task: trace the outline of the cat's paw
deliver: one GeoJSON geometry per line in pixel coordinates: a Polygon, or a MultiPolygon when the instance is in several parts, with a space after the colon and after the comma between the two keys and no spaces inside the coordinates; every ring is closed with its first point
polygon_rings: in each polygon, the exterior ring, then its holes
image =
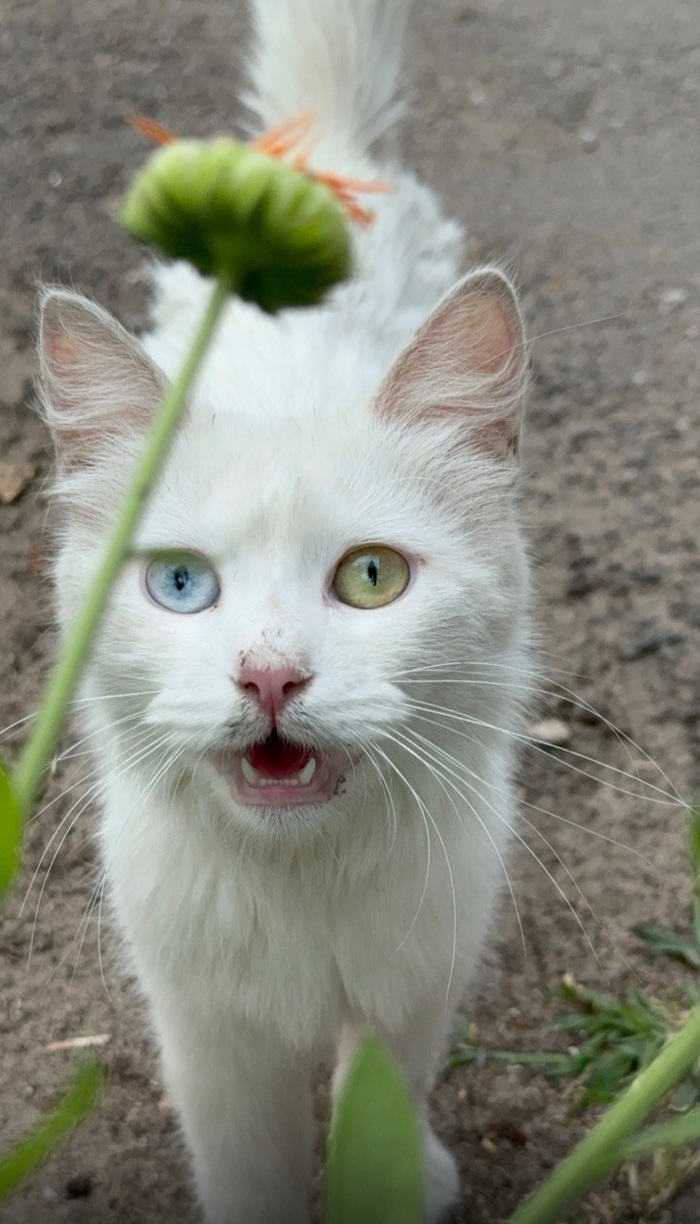
{"type": "Polygon", "coordinates": [[[460,1201],[460,1180],[455,1160],[437,1138],[432,1131],[428,1130],[425,1137],[426,1224],[438,1224],[447,1212],[460,1201]]]}

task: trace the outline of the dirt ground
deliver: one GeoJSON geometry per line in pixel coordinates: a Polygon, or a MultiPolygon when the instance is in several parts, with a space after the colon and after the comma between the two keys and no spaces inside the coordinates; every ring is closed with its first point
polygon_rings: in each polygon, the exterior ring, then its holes
{"type": "MultiPolygon", "coordinates": [[[[546,0],[432,0],[419,6],[409,44],[413,99],[404,132],[405,153],[469,229],[469,260],[507,260],[522,288],[535,359],[522,498],[536,567],[543,656],[548,675],[541,710],[566,722],[572,755],[531,749],[523,765],[521,842],[512,864],[516,907],[505,895],[499,937],[468,1012],[485,1044],[527,1050],[563,1048],[551,997],[564,973],[617,993],[638,987],[662,996],[694,985],[689,971],[653,957],[630,932],[636,920],[688,927],[690,894],[682,808],[670,796],[690,798],[700,783],[699,363],[700,321],[700,14],[695,0],[589,0],[585,5],[546,0]]],[[[37,279],[74,283],[138,328],[146,320],[143,255],[112,220],[119,194],[148,151],[124,118],[143,110],[183,134],[210,134],[231,122],[245,25],[238,5],[204,0],[1,0],[0,46],[0,458],[27,488],[0,509],[0,726],[10,726],[35,708],[55,645],[47,572],[51,517],[41,492],[49,466],[47,439],[31,410],[33,307],[37,279]]],[[[24,878],[2,915],[0,934],[0,1146],[35,1122],[66,1082],[76,1055],[47,1047],[73,1035],[110,1034],[101,1052],[110,1077],[103,1105],[0,1215],[9,1224],[194,1222],[187,1167],[137,1001],[114,967],[110,937],[89,902],[95,877],[89,804],[72,825],[60,825],[80,787],[81,759],[57,766],[42,813],[30,824],[24,878]]],[[[522,1069],[474,1068],[458,1072],[435,1093],[438,1128],[460,1158],[466,1194],[460,1222],[496,1224],[572,1144],[581,1127],[561,1089],[522,1069]]],[[[688,1224],[700,1218],[700,1182],[691,1180],[657,1217],[622,1186],[602,1193],[587,1219],[688,1224]]],[[[23,725],[5,734],[3,751],[14,760],[23,725]]]]}

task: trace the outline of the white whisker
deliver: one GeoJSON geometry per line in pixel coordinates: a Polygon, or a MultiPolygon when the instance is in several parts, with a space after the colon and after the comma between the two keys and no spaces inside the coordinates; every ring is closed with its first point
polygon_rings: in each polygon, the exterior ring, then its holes
{"type": "MultiPolygon", "coordinates": [[[[456,894],[453,875],[445,844],[439,829],[431,814],[409,781],[387,754],[386,754],[375,744],[375,750],[397,774],[417,802],[424,821],[429,823],[435,831],[442,847],[451,887],[453,918],[452,930],[453,936],[451,961],[445,998],[447,1004],[451,987],[456,960],[457,936],[457,921],[456,894]]],[[[426,885],[420,900],[418,910],[410,926],[399,947],[404,945],[416,921],[424,900],[430,865],[429,861],[426,879],[426,885]]],[[[430,848],[430,840],[429,829],[426,822],[426,830],[428,837],[428,845],[430,848]]]]}
{"type": "MultiPolygon", "coordinates": [[[[477,788],[474,783],[451,767],[453,765],[470,775],[483,785],[483,780],[476,775],[466,766],[424,737],[416,736],[439,754],[437,758],[431,756],[432,766],[436,774],[440,773],[446,778],[445,769],[448,774],[457,779],[488,807],[500,822],[505,824],[514,836],[535,860],[547,876],[567,906],[578,925],[596,960],[598,959],[595,949],[582,921],[562,887],[545,864],[518,831],[477,788]],[[439,763],[439,756],[447,759],[452,764],[439,763]]],[[[469,804],[470,808],[479,819],[478,815],[466,796],[452,781],[451,784],[463,800],[469,804]]],[[[484,829],[483,822],[479,821],[484,829]]]]}

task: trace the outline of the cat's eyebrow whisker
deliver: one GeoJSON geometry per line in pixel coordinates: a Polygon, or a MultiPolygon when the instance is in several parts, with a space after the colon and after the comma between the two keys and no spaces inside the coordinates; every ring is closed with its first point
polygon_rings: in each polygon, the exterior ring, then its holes
{"type": "Polygon", "coordinates": [[[520,342],[515,345],[510,345],[494,355],[493,360],[495,361],[500,357],[508,357],[516,349],[530,350],[537,341],[562,333],[603,324],[629,317],[623,312],[612,315],[600,317],[590,320],[585,320],[567,325],[530,337],[526,337],[520,342]]]}
{"type": "Polygon", "coordinates": [[[604,316],[589,320],[585,320],[556,328],[546,332],[537,334],[528,339],[528,345],[532,345],[538,341],[546,338],[573,330],[577,330],[627,318],[630,316],[625,312],[619,312],[609,316],[604,316]]]}
{"type": "Polygon", "coordinates": [[[544,746],[526,734],[493,724],[473,716],[431,703],[415,701],[406,703],[414,712],[427,711],[448,720],[496,732],[509,737],[550,759],[558,760],[568,769],[600,784],[608,786],[618,793],[647,802],[682,808],[687,811],[690,807],[681,798],[671,794],[655,784],[618,767],[561,745],[544,746]],[[619,777],[637,783],[641,790],[641,794],[625,788],[616,782],[601,778],[568,760],[562,760],[560,753],[598,767],[619,777]]]}

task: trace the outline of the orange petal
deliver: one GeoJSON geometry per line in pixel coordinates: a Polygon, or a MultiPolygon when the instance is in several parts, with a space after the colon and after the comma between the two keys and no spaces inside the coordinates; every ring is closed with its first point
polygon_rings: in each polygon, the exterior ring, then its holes
{"type": "Polygon", "coordinates": [[[133,115],[130,120],[131,126],[141,133],[157,143],[166,144],[174,142],[177,138],[171,131],[156,121],[144,115],[133,115]]]}

